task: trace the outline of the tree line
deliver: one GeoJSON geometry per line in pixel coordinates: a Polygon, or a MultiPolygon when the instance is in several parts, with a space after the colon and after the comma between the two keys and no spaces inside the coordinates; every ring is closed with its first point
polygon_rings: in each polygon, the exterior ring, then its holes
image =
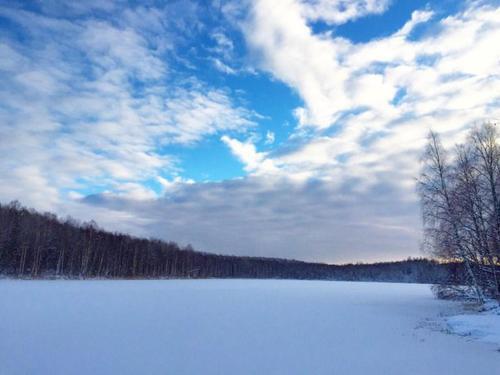
{"type": "Polygon", "coordinates": [[[268,278],[411,282],[432,283],[453,281],[462,274],[460,263],[442,263],[426,259],[409,259],[405,261],[368,264],[331,265],[283,259],[219,255],[194,251],[190,246],[182,247],[173,242],[139,238],[120,233],[112,233],[99,228],[95,222],[82,223],[70,218],[63,220],[50,213],[40,213],[24,207],[18,202],[0,205],[0,274],[6,277],[23,278],[89,278],[124,279],[167,278],[268,278]]]}
{"type": "Polygon", "coordinates": [[[418,185],[422,206],[425,240],[425,246],[436,258],[452,261],[458,261],[463,264],[461,278],[473,292],[479,301],[483,301],[486,297],[500,298],[500,292],[500,157],[499,134],[496,124],[486,123],[471,129],[464,142],[449,149],[444,148],[438,134],[430,132],[427,145],[422,160],[422,169],[418,185]]]}

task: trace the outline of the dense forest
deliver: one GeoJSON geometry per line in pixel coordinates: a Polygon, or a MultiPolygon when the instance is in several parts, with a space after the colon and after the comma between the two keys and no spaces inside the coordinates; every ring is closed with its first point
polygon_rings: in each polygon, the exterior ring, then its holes
{"type": "Polygon", "coordinates": [[[409,259],[405,261],[370,264],[331,265],[283,259],[219,255],[195,251],[189,246],[183,248],[173,242],[167,242],[155,239],[142,239],[119,233],[113,233],[102,230],[94,222],[80,223],[70,218],[62,220],[49,213],[42,214],[21,206],[17,201],[0,206],[0,274],[6,277],[25,278],[177,278],[271,278],[416,282],[425,283],[442,283],[457,281],[462,267],[460,263],[440,263],[425,259],[409,259]]]}

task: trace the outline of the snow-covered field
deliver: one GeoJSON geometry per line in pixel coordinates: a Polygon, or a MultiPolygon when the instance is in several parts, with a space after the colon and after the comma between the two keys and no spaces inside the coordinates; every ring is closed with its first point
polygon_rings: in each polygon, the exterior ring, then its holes
{"type": "Polygon", "coordinates": [[[464,314],[448,317],[446,320],[448,328],[451,332],[477,340],[490,343],[497,344],[500,351],[500,307],[497,303],[492,301],[485,312],[464,314]]]}
{"type": "Polygon", "coordinates": [[[435,300],[427,285],[402,284],[259,280],[80,281],[18,281],[0,280],[0,375],[115,374],[286,374],[385,374],[427,374],[497,374],[500,367],[500,353],[497,345],[441,332],[441,312],[459,308],[452,303],[435,300]]]}

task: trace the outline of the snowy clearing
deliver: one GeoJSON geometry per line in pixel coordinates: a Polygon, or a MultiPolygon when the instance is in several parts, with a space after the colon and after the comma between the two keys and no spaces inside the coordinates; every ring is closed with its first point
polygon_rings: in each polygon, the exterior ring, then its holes
{"type": "Polygon", "coordinates": [[[436,300],[426,285],[311,281],[242,280],[97,281],[22,281],[0,280],[0,375],[34,374],[173,374],[385,374],[495,374],[500,365],[500,354],[496,345],[445,333],[439,329],[440,313],[458,308],[456,304],[436,300]]]}

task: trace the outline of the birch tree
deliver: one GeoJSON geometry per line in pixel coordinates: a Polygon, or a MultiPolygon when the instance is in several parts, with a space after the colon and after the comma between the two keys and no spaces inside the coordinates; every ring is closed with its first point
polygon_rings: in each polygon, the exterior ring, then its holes
{"type": "Polygon", "coordinates": [[[446,260],[457,260],[464,263],[465,279],[474,291],[478,300],[483,301],[485,295],[496,297],[500,296],[499,271],[500,211],[498,194],[500,177],[500,155],[498,143],[498,134],[496,125],[487,123],[479,127],[472,129],[465,143],[456,146],[452,153],[442,147],[439,135],[433,132],[429,133],[428,142],[422,158],[422,170],[417,187],[421,198],[425,240],[434,256],[446,260]]]}

